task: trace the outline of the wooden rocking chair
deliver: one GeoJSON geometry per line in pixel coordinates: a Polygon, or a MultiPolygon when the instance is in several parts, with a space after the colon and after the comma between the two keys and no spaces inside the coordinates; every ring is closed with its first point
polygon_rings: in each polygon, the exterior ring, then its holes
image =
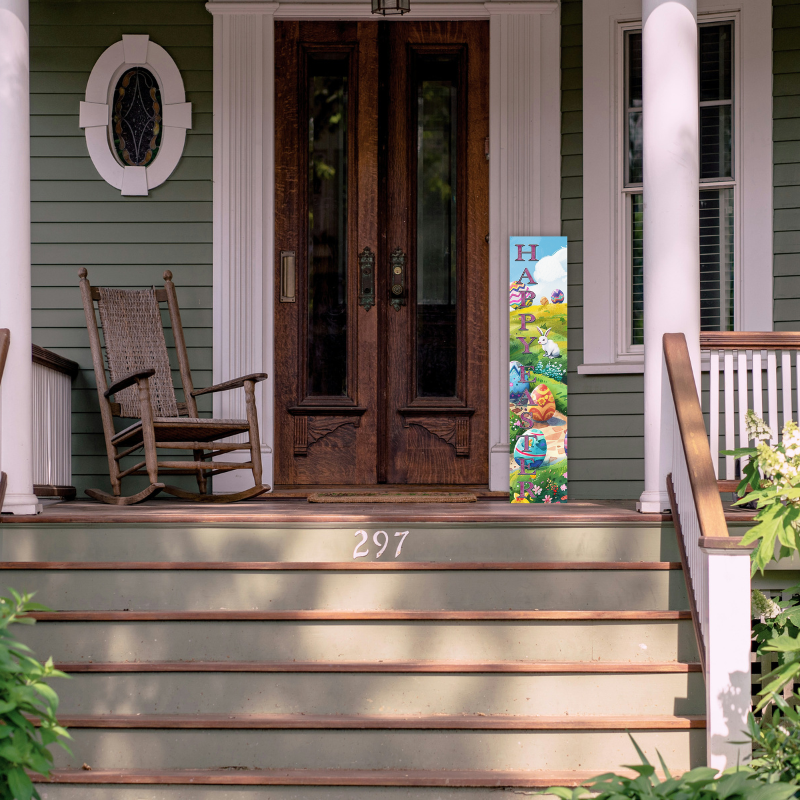
{"type": "Polygon", "coordinates": [[[257,373],[199,390],[193,387],[175,287],[170,270],[164,273],[165,287],[161,289],[128,290],[92,287],[87,278],[87,269],[81,268],[79,277],[90,342],[108,458],[113,495],[97,489],[86,489],[88,497],[110,504],[123,505],[137,503],[162,491],[183,499],[211,502],[231,502],[257,496],[269,491],[270,487],[263,484],[259,432],[254,392],[255,384],[267,378],[265,373],[257,373]],[[199,418],[195,398],[201,394],[244,388],[247,420],[199,418]],[[237,469],[251,470],[256,484],[253,488],[234,494],[208,494],[208,477],[237,469]],[[186,403],[176,401],[159,306],[164,301],[168,306],[186,403]],[[194,493],[160,482],[162,475],[195,475],[200,493],[194,493]],[[145,474],[151,483],[146,489],[127,497],[121,495],[122,478],[145,474]],[[211,461],[214,456],[238,450],[250,450],[250,460],[246,463],[211,461]],[[192,450],[194,460],[158,460],[158,448],[173,450],[192,450]],[[144,448],[144,460],[126,469],[121,469],[121,460],[144,448]],[[113,416],[139,419],[135,423],[118,432],[114,429],[113,416]],[[96,302],[102,327],[110,386],[107,381],[95,307],[96,302]],[[248,443],[220,443],[216,440],[244,433],[249,433],[248,443]]]}

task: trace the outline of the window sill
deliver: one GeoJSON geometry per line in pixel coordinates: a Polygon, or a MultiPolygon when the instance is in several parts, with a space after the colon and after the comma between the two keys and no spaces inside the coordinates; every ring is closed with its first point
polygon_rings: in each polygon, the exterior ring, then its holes
{"type": "Polygon", "coordinates": [[[590,375],[629,374],[644,374],[644,366],[643,362],[632,362],[630,363],[609,363],[587,364],[578,365],[577,374],[590,375]]]}

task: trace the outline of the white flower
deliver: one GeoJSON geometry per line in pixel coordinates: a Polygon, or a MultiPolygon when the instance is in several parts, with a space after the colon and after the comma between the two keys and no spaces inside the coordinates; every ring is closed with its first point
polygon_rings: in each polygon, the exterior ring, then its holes
{"type": "Polygon", "coordinates": [[[748,410],[746,414],[746,428],[748,440],[752,440],[761,441],[774,438],[772,431],[762,419],[756,415],[754,411],[748,410]]]}
{"type": "Polygon", "coordinates": [[[751,614],[754,619],[759,618],[771,619],[776,617],[782,612],[777,603],[762,592],[754,589],[751,594],[751,614]]]}

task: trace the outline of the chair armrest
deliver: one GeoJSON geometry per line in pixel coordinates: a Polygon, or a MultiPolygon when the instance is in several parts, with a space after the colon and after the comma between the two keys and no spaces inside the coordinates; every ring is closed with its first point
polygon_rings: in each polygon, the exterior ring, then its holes
{"type": "Polygon", "coordinates": [[[155,374],[155,369],[147,369],[126,376],[116,381],[108,387],[104,394],[106,398],[136,383],[141,379],[150,378],[155,374]]]}
{"type": "Polygon", "coordinates": [[[243,387],[245,381],[250,381],[256,383],[267,379],[268,375],[265,373],[255,373],[234,379],[203,389],[192,390],[191,395],[195,397],[209,393],[214,393],[243,387]]]}

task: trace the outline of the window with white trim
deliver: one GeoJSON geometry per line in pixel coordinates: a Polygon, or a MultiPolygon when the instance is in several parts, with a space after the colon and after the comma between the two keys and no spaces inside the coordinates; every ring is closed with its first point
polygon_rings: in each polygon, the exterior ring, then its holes
{"type": "MultiPolygon", "coordinates": [[[[701,298],[702,328],[706,330],[772,330],[772,53],[771,0],[698,0],[700,154],[701,298]]],[[[583,214],[584,350],[579,372],[587,375],[643,371],[641,114],[641,0],[606,0],[583,5],[583,214]]]]}
{"type": "MultiPolygon", "coordinates": [[[[700,289],[701,331],[734,330],[734,200],[735,180],[734,159],[733,44],[734,26],[732,21],[706,23],[699,26],[699,102],[700,172],[699,203],[700,227],[700,289]]],[[[630,346],[643,345],[643,246],[642,145],[642,35],[640,30],[630,29],[624,32],[624,180],[622,190],[630,275],[629,322],[627,327],[630,346]]]]}

